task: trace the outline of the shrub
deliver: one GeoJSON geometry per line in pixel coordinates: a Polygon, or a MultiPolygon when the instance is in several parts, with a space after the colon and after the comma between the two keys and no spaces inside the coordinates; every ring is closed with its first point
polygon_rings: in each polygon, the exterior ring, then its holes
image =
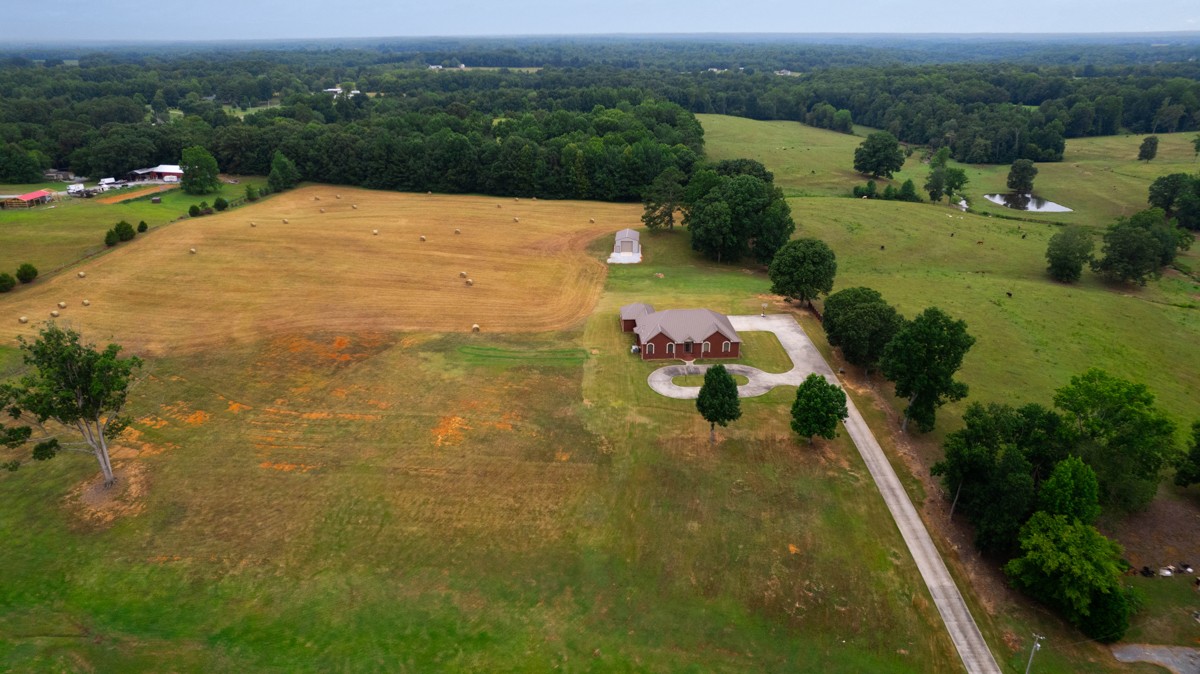
{"type": "Polygon", "coordinates": [[[127,221],[121,221],[116,224],[113,230],[121,242],[132,240],[136,235],[134,228],[127,221]]]}
{"type": "Polygon", "coordinates": [[[16,278],[22,283],[27,284],[32,282],[38,275],[38,270],[31,263],[23,263],[18,268],[16,272],[16,278]]]}
{"type": "Polygon", "coordinates": [[[247,184],[245,188],[245,198],[249,201],[253,202],[258,200],[260,194],[257,188],[253,185],[247,184]]]}
{"type": "Polygon", "coordinates": [[[222,197],[217,197],[213,203],[213,207],[217,212],[225,211],[229,206],[228,201],[222,197]]]}
{"type": "Polygon", "coordinates": [[[199,217],[201,213],[201,209],[198,205],[192,204],[194,205],[189,206],[188,215],[192,217],[199,217]]]}
{"type": "Polygon", "coordinates": [[[17,282],[14,277],[6,272],[0,273],[0,293],[5,293],[11,291],[15,286],[17,282]]]}
{"type": "Polygon", "coordinates": [[[148,227],[147,223],[143,220],[144,221],[140,221],[137,227],[137,233],[143,233],[147,231],[148,227]]]}
{"type": "Polygon", "coordinates": [[[111,247],[116,246],[119,241],[119,237],[114,229],[109,229],[106,233],[104,240],[106,246],[111,247]]]}

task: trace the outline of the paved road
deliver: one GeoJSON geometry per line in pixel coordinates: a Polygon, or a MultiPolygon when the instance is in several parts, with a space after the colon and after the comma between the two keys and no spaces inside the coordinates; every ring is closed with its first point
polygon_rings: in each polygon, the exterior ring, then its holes
{"type": "MultiPolygon", "coordinates": [[[[844,425],[866,464],[915,561],[966,669],[971,674],[1000,674],[1001,671],[921,519],[877,441],[852,401],[847,399],[848,415],[844,425]]],[[[729,316],[736,331],[768,330],[774,332],[793,360],[794,368],[785,374],[772,375],[747,366],[726,366],[734,373],[739,368],[753,371],[750,384],[739,387],[739,396],[744,388],[749,396],[759,395],[780,384],[799,384],[809,373],[817,372],[833,383],[840,384],[833,372],[791,314],[765,316],[729,316]]],[[[670,397],[688,399],[697,397],[699,387],[678,387],[670,382],[671,377],[683,373],[684,366],[669,366],[652,372],[648,381],[655,390],[670,397]]],[[[692,366],[693,374],[708,368],[702,366],[692,366]]]]}

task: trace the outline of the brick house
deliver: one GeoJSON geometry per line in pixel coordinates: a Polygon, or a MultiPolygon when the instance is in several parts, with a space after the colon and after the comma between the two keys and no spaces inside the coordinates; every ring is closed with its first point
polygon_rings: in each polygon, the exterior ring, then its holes
{"type": "Polygon", "coordinates": [[[649,305],[640,302],[621,307],[621,322],[623,331],[633,333],[642,360],[670,359],[691,360],[709,358],[740,358],[741,340],[726,316],[707,309],[680,309],[657,312],[649,305]]]}

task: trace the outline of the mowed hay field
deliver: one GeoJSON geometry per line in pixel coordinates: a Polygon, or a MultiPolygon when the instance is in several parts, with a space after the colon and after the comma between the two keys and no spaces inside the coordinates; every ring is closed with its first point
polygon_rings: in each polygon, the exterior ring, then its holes
{"type": "Polygon", "coordinates": [[[280,195],[258,204],[219,215],[181,221],[0,298],[4,338],[35,334],[36,324],[60,310],[62,320],[98,340],[115,339],[140,352],[161,353],[171,349],[196,349],[232,341],[249,341],[269,334],[317,331],[470,331],[474,323],[491,332],[529,332],[555,330],[578,323],[590,313],[602,289],[605,266],[583,252],[589,240],[637,223],[641,209],[628,205],[406,194],[312,186],[280,195]],[[26,326],[17,322],[19,315],[32,319],[26,326]],[[466,272],[472,286],[459,273],[466,272]]]}

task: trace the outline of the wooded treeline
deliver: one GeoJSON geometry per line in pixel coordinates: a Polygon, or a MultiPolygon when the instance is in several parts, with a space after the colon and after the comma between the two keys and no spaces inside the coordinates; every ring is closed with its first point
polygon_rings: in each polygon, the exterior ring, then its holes
{"type": "Polygon", "coordinates": [[[181,148],[199,144],[211,149],[226,172],[264,172],[275,149],[285,151],[308,179],[391,188],[518,193],[625,200],[638,198],[650,179],[667,166],[688,169],[702,149],[699,127],[687,112],[799,121],[847,132],[856,123],[887,130],[904,142],[949,148],[956,160],[973,163],[1009,163],[1016,159],[1060,161],[1066,137],[1200,129],[1200,63],[1186,59],[1200,52],[1196,44],[1177,44],[1158,53],[1181,60],[1148,63],[1146,53],[1127,46],[1046,44],[1047,65],[1020,64],[1009,43],[986,52],[1015,62],[921,64],[932,42],[886,51],[873,48],[764,41],[747,43],[665,40],[656,47],[614,39],[574,44],[549,38],[543,41],[419,43],[418,47],[385,44],[363,49],[126,53],[91,54],[70,65],[47,55],[45,63],[12,56],[0,67],[0,179],[15,183],[16,174],[54,165],[98,178],[158,162],[177,163],[181,148]],[[551,64],[536,72],[453,69],[462,62],[481,67],[551,64]],[[371,94],[332,97],[321,91],[336,86],[371,94]],[[274,100],[275,106],[240,117],[227,107],[248,109],[274,100]],[[800,69],[789,75],[775,74],[768,63],[800,69]]]}

